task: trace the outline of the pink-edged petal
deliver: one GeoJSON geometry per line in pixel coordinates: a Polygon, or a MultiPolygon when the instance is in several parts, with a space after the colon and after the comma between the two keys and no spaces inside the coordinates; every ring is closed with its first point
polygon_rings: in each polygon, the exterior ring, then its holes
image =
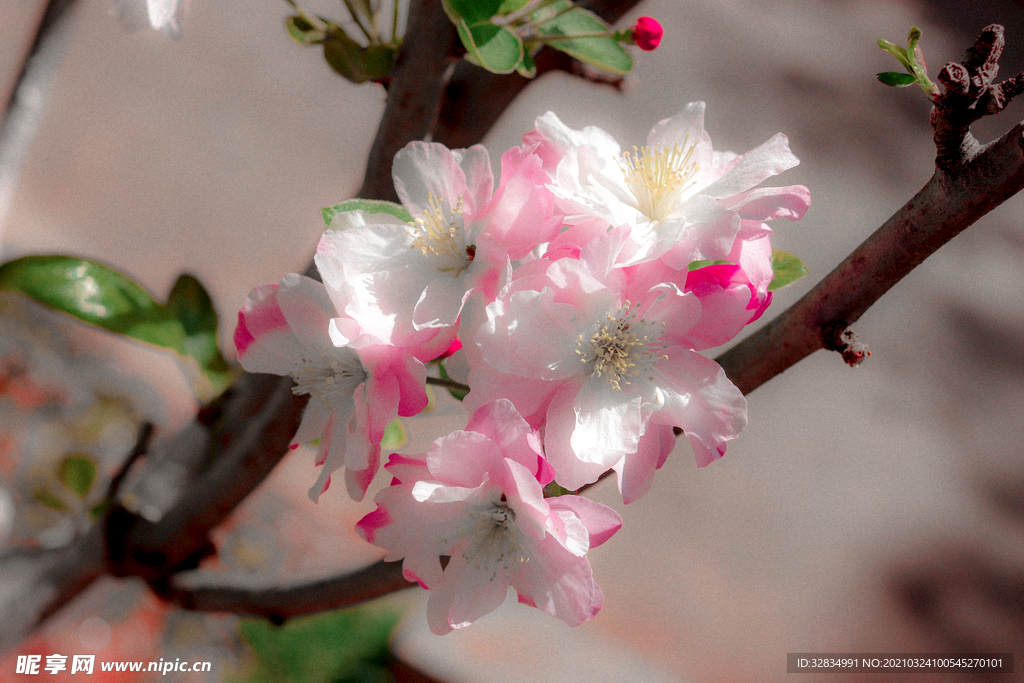
{"type": "Polygon", "coordinates": [[[635,452],[639,436],[643,430],[643,419],[641,415],[642,397],[638,394],[617,389],[604,377],[593,376],[584,383],[575,401],[576,425],[571,438],[572,449],[581,460],[600,464],[607,469],[623,456],[635,452]]]}
{"type": "Polygon", "coordinates": [[[557,483],[568,489],[575,490],[587,484],[595,482],[609,468],[602,463],[583,461],[577,456],[571,445],[571,439],[576,429],[576,412],[573,406],[574,399],[583,380],[579,382],[567,382],[553,397],[548,407],[544,437],[546,459],[555,467],[557,483]]]}
{"type": "Polygon", "coordinates": [[[538,442],[530,437],[534,436],[534,432],[509,399],[501,399],[485,405],[471,415],[465,431],[484,434],[497,445],[506,458],[510,458],[527,468],[535,476],[540,468],[539,460],[543,458],[538,442]]]}
{"type": "Polygon", "coordinates": [[[550,615],[557,617],[571,626],[576,626],[595,617],[603,605],[604,595],[596,583],[588,559],[570,553],[560,546],[557,540],[549,535],[536,542],[537,550],[530,555],[530,561],[513,565],[511,583],[518,593],[519,601],[533,606],[550,615]]]}
{"type": "Polygon", "coordinates": [[[262,372],[281,375],[287,375],[294,371],[297,361],[302,356],[303,348],[281,311],[277,298],[278,285],[274,283],[255,288],[251,291],[239,312],[237,328],[234,335],[239,361],[248,372],[262,372]]]}
{"type": "Polygon", "coordinates": [[[331,319],[337,314],[333,304],[323,284],[310,278],[293,273],[282,278],[277,294],[278,302],[286,320],[303,345],[309,349],[330,344],[329,329],[331,319]]]}
{"type": "Polygon", "coordinates": [[[549,179],[542,167],[539,157],[520,148],[512,148],[502,156],[500,183],[491,201],[483,212],[486,216],[486,232],[498,239],[511,259],[521,259],[540,243],[549,241],[558,233],[561,226],[561,216],[552,216],[554,200],[553,195],[545,186],[549,179]]]}
{"type": "Polygon", "coordinates": [[[431,280],[422,291],[413,309],[412,322],[414,328],[418,331],[431,328],[449,327],[455,324],[464,304],[472,292],[465,277],[454,278],[442,276],[431,280]]]}
{"type": "Polygon", "coordinates": [[[487,202],[493,190],[493,176],[488,153],[482,145],[476,145],[466,150],[450,150],[438,143],[412,142],[397,153],[392,166],[392,173],[397,194],[403,203],[415,217],[421,217],[428,206],[429,195],[445,200],[449,208],[456,206],[461,196],[464,210],[471,215],[479,211],[487,202]]]}
{"type": "Polygon", "coordinates": [[[729,381],[721,367],[715,362],[692,351],[677,348],[666,350],[666,356],[655,369],[660,376],[656,380],[665,397],[665,407],[653,418],[659,423],[681,427],[692,442],[698,467],[704,467],[724,455],[727,441],[736,437],[745,428],[747,421],[746,402],[741,392],[729,381]]]}
{"type": "Polygon", "coordinates": [[[787,137],[783,133],[778,133],[760,146],[742,155],[736,160],[725,174],[709,186],[703,189],[700,193],[719,199],[724,199],[751,189],[766,179],[798,165],[800,160],[790,151],[787,137]]]}
{"type": "Polygon", "coordinates": [[[438,635],[444,635],[452,630],[467,626],[477,619],[491,612],[504,602],[509,584],[504,572],[491,567],[479,566],[461,556],[469,546],[469,539],[464,539],[452,548],[452,557],[445,569],[442,581],[432,588],[427,607],[427,619],[431,631],[438,635]]]}
{"type": "Polygon", "coordinates": [[[488,437],[473,431],[459,431],[437,440],[432,444],[427,457],[428,466],[433,477],[450,485],[469,487],[477,487],[488,478],[488,473],[503,468],[503,456],[497,445],[488,437]]]}
{"type": "Polygon", "coordinates": [[[616,511],[609,507],[593,501],[583,496],[566,495],[546,500],[552,510],[567,510],[579,518],[588,531],[590,549],[600,546],[614,535],[622,527],[622,518],[616,511]]]}
{"type": "Polygon", "coordinates": [[[648,423],[646,431],[639,441],[636,452],[623,458],[615,467],[618,477],[619,488],[624,504],[629,504],[643,497],[651,488],[655,471],[663,466],[668,456],[675,446],[676,441],[672,426],[648,423]]]}
{"type": "Polygon", "coordinates": [[[796,186],[756,188],[723,201],[723,206],[735,211],[744,219],[764,221],[780,218],[800,221],[810,206],[810,196],[808,188],[804,186],[796,186]]]}

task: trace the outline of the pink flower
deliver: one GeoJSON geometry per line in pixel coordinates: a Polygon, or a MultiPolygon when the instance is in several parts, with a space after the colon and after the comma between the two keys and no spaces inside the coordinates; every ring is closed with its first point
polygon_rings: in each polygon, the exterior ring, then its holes
{"type": "Polygon", "coordinates": [[[478,145],[465,150],[449,150],[440,144],[413,142],[396,154],[393,169],[396,191],[416,221],[410,225],[388,214],[366,214],[360,211],[337,213],[320,243],[315,260],[338,310],[356,321],[361,329],[386,343],[407,348],[422,360],[429,360],[446,350],[454,337],[456,324],[465,302],[477,291],[492,299],[507,274],[510,260],[520,259],[540,243],[551,239],[561,227],[561,216],[553,216],[553,198],[544,185],[549,179],[536,155],[521,148],[512,148],[502,158],[501,180],[496,191],[487,151],[478,145]]]}
{"type": "Polygon", "coordinates": [[[291,273],[278,284],[264,285],[253,290],[242,307],[234,337],[240,363],[248,371],[292,376],[297,383],[292,392],[311,396],[292,444],[298,445],[321,437],[316,463],[323,470],[308,494],[314,501],[328,488],[331,474],[344,465],[348,492],[358,502],[379,468],[380,444],[388,424],[397,416],[412,416],[427,406],[424,365],[400,349],[379,344],[365,335],[357,340],[359,347],[333,345],[329,330],[332,318],[337,314],[323,285],[309,278],[291,273]]]}
{"type": "Polygon", "coordinates": [[[746,425],[746,401],[717,364],[692,349],[733,332],[737,315],[741,326],[752,317],[750,288],[741,282],[735,286],[727,276],[702,293],[720,309],[731,313],[719,324],[713,318],[703,324],[700,296],[684,290],[678,279],[687,275],[658,263],[631,268],[612,267],[626,243],[629,227],[623,226],[587,243],[578,260],[567,256],[546,265],[542,258],[515,279],[486,310],[486,318],[475,337],[479,352],[471,356],[470,393],[465,401],[470,409],[497,398],[509,398],[532,426],[544,425],[544,448],[560,485],[573,490],[594,481],[610,467],[619,471],[622,496],[627,503],[637,499],[648,490],[654,470],[664,462],[672,427],[680,426],[691,440],[699,467],[723,456],[726,442],[736,437],[746,425]]]}
{"type": "Polygon", "coordinates": [[[645,16],[639,18],[636,23],[632,28],[632,35],[634,44],[646,51],[654,51],[659,45],[663,36],[663,27],[657,20],[651,17],[645,16]]]}
{"type": "Polygon", "coordinates": [[[705,103],[695,101],[674,117],[658,122],[648,135],[646,145],[625,153],[609,134],[592,127],[577,131],[568,128],[551,112],[537,119],[535,135],[528,137],[546,151],[546,169],[557,163],[552,187],[559,209],[568,216],[566,223],[591,229],[595,218],[611,226],[629,225],[632,229],[627,247],[620,253],[621,264],[629,265],[659,258],[675,269],[685,270],[693,260],[728,260],[739,239],[756,239],[771,234],[765,220],[782,217],[797,221],[809,207],[809,193],[804,186],[756,188],[762,181],[797,165],[800,161],[790,152],[787,138],[780,133],[745,155],[715,151],[703,126],[705,103]]]}
{"type": "Polygon", "coordinates": [[[611,509],[578,496],[543,497],[543,486],[551,481],[551,470],[542,456],[538,436],[507,401],[499,401],[480,408],[472,417],[466,429],[435,441],[428,454],[409,456],[393,454],[386,468],[395,477],[391,485],[376,496],[377,510],[363,518],[356,526],[368,541],[388,550],[386,561],[404,559],[404,576],[431,590],[427,617],[431,630],[438,635],[466,626],[504,602],[509,585],[516,589],[519,600],[575,626],[596,616],[603,603],[603,594],[594,580],[586,553],[612,536],[621,526],[621,517],[611,509]]]}

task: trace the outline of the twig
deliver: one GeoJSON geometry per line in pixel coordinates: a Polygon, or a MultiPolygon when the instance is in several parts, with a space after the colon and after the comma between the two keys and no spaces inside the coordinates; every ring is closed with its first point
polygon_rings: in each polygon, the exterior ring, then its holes
{"type": "Polygon", "coordinates": [[[0,126],[0,227],[5,219],[15,190],[22,165],[43,118],[43,113],[58,73],[64,50],[66,26],[74,0],[49,0],[26,58],[5,108],[0,126]]]}
{"type": "Polygon", "coordinates": [[[1005,46],[1004,29],[1001,25],[993,24],[983,29],[974,46],[967,51],[961,63],[948,63],[937,75],[946,92],[939,96],[932,111],[931,120],[937,152],[936,164],[948,172],[968,162],[980,151],[980,144],[968,130],[971,124],[983,117],[1001,112],[1015,96],[1024,91],[1024,72],[996,85],[994,81],[999,69],[998,60],[1005,46]]]}

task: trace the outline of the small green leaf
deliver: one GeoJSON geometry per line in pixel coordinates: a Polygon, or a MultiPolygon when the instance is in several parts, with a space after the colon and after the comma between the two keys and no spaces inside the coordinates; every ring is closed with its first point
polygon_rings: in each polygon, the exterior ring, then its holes
{"type": "Polygon", "coordinates": [[[487,22],[469,25],[461,19],[455,22],[460,37],[467,52],[467,60],[491,72],[500,74],[511,73],[522,61],[525,49],[522,40],[510,29],[487,22]]]}
{"type": "Polygon", "coordinates": [[[399,418],[395,418],[386,428],[381,444],[382,450],[389,451],[395,451],[400,449],[408,443],[409,439],[408,433],[403,423],[399,418]]]}
{"type": "MultiPolygon", "coordinates": [[[[633,68],[633,57],[611,36],[553,40],[547,43],[552,47],[609,73],[623,75],[630,73],[633,68]]],[[[538,25],[537,30],[538,36],[568,36],[612,31],[611,27],[593,13],[578,7],[573,7],[538,25]]],[[[559,10],[563,3],[556,3],[550,7],[559,10]]]]}
{"type": "Polygon", "coordinates": [[[513,12],[521,10],[528,6],[532,0],[503,0],[503,1],[495,13],[500,16],[504,16],[513,12]]]}
{"type": "Polygon", "coordinates": [[[347,35],[341,27],[336,30],[331,30],[323,42],[324,56],[331,69],[353,83],[363,83],[370,80],[382,78],[390,72],[396,52],[392,46],[377,44],[364,47],[347,35]]]}
{"type": "Polygon", "coordinates": [[[917,79],[914,75],[896,72],[882,72],[877,74],[878,80],[884,84],[895,87],[907,87],[916,83],[917,79]]]}
{"type": "Polygon", "coordinates": [[[565,495],[573,494],[574,492],[561,486],[556,481],[551,481],[543,488],[543,494],[545,498],[550,498],[559,497],[565,495]]]}
{"type": "Polygon", "coordinates": [[[329,228],[335,215],[345,212],[359,210],[369,214],[383,213],[391,215],[407,223],[413,222],[413,217],[404,206],[392,202],[377,200],[351,199],[333,206],[322,209],[322,216],[325,223],[329,228]]]}
{"type": "Polygon", "coordinates": [[[308,46],[321,43],[327,38],[327,32],[321,28],[314,25],[301,16],[290,16],[285,19],[286,31],[291,38],[297,43],[304,46],[308,46]]]}
{"type": "Polygon", "coordinates": [[[195,359],[217,394],[227,388],[232,376],[231,369],[219,348],[217,331],[218,321],[212,300],[201,283],[194,277],[188,274],[182,274],[173,286],[163,310],[170,319],[179,323],[183,329],[182,352],[186,355],[195,359]]]}
{"type": "Polygon", "coordinates": [[[530,52],[524,50],[523,58],[520,63],[516,66],[516,71],[525,78],[531,79],[536,77],[537,71],[536,65],[530,52]]]}
{"type": "Polygon", "coordinates": [[[912,26],[908,35],[908,42],[906,50],[908,57],[914,54],[916,48],[922,34],[920,27],[912,26]]]}
{"type": "Polygon", "coordinates": [[[878,39],[878,44],[880,48],[894,56],[903,66],[909,70],[912,69],[912,63],[907,51],[903,48],[883,39],[878,39]]]}
{"type": "Polygon", "coordinates": [[[45,489],[40,488],[33,492],[33,498],[38,502],[48,508],[59,511],[67,511],[68,507],[61,499],[45,489]]]}
{"type": "Polygon", "coordinates": [[[688,266],[688,272],[713,265],[735,265],[734,263],[724,260],[699,260],[691,262],[688,266]]]}
{"type": "MultiPolygon", "coordinates": [[[[457,400],[463,401],[470,392],[452,388],[448,388],[449,393],[457,400]]],[[[447,380],[451,380],[451,378],[447,372],[443,361],[438,363],[439,374],[441,379],[447,380]]]]}
{"type": "Polygon", "coordinates": [[[85,498],[92,486],[97,476],[98,468],[96,464],[90,457],[83,455],[72,455],[63,459],[59,468],[59,479],[65,486],[81,498],[85,498]]]}
{"type": "Polygon", "coordinates": [[[769,291],[776,291],[806,276],[810,272],[800,258],[788,252],[780,250],[772,250],[772,265],[774,273],[774,278],[768,287],[769,291]]]}
{"type": "Polygon", "coordinates": [[[89,517],[93,520],[95,520],[108,510],[112,505],[112,501],[108,498],[92,506],[89,511],[89,517]]]}

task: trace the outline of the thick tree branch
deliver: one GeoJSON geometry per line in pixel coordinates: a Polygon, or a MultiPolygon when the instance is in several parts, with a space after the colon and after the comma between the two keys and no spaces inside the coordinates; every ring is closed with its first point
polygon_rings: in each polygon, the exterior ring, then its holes
{"type": "Polygon", "coordinates": [[[746,394],[826,344],[826,329],[837,326],[843,328],[853,323],[888,290],[941,246],[1024,187],[1024,126],[1022,122],[996,141],[978,151],[951,175],[940,168],[919,192],[803,298],[766,326],[717,359],[733,382],[746,394]]]}
{"type": "Polygon", "coordinates": [[[454,60],[457,37],[456,31],[436,0],[412,0],[407,31],[395,68],[392,73],[385,110],[370,153],[363,184],[357,196],[366,199],[398,201],[392,181],[391,166],[395,154],[410,141],[425,139],[433,127],[440,105],[445,73],[454,60]]]}

